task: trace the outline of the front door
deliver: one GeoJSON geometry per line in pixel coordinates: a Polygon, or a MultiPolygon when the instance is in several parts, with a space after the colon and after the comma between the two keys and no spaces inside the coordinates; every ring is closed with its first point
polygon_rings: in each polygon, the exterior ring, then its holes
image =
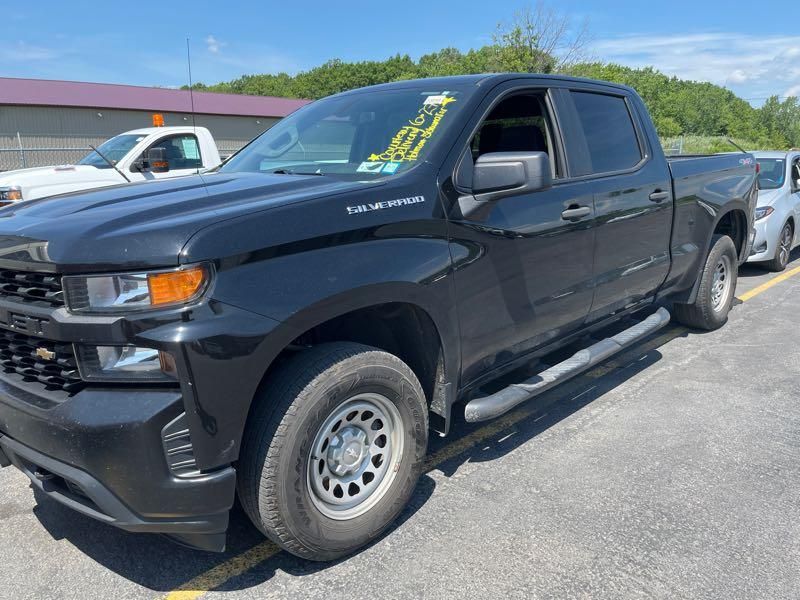
{"type": "Polygon", "coordinates": [[[169,165],[169,171],[163,172],[144,172],[132,171],[131,179],[157,180],[197,174],[203,165],[198,141],[195,135],[189,133],[167,136],[158,140],[150,145],[142,155],[142,159],[147,156],[147,151],[151,148],[164,148],[167,161],[169,165]]]}
{"type": "Polygon", "coordinates": [[[463,169],[467,170],[466,180],[477,157],[488,152],[545,151],[551,157],[555,178],[553,187],[542,191],[506,197],[491,203],[479,214],[464,217],[451,215],[451,250],[454,262],[462,345],[462,383],[466,384],[494,368],[508,364],[531,350],[580,327],[588,314],[592,300],[592,285],[594,236],[591,193],[585,193],[586,186],[558,180],[563,172],[555,140],[560,140],[547,92],[543,90],[512,90],[487,114],[474,135],[458,169],[456,184],[464,180],[463,169]],[[565,211],[584,206],[585,216],[575,218],[565,211]]]}

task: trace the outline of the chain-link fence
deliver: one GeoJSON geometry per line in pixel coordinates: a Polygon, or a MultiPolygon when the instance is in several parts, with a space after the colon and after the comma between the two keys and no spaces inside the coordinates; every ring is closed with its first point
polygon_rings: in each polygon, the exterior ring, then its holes
{"type": "Polygon", "coordinates": [[[72,148],[63,147],[59,148],[0,148],[0,171],[6,171],[34,167],[67,164],[73,164],[77,162],[91,151],[89,147],[81,148],[72,148]]]}

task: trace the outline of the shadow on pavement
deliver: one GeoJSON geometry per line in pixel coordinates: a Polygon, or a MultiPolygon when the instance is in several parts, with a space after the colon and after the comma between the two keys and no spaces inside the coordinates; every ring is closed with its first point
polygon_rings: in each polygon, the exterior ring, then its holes
{"type": "MultiPolygon", "coordinates": [[[[139,585],[158,592],[167,592],[177,588],[208,570],[264,541],[240,509],[232,511],[227,551],[221,554],[207,553],[185,549],[163,538],[153,535],[128,533],[100,523],[76,513],[49,499],[38,496],[34,513],[53,538],[68,540],[90,558],[117,574],[139,585]]],[[[635,345],[616,358],[613,368],[598,378],[584,375],[565,383],[522,405],[516,410],[525,410],[524,415],[510,425],[480,439],[461,453],[433,467],[448,477],[452,476],[460,465],[470,462],[489,462],[509,453],[661,360],[662,356],[656,347],[648,350],[643,347],[660,335],[669,334],[661,343],[687,335],[685,328],[673,327],[635,345]]],[[[216,590],[241,590],[264,584],[279,570],[297,576],[318,572],[339,563],[316,563],[302,560],[283,552],[265,560],[246,572],[231,579],[216,590]]],[[[409,505],[385,536],[389,536],[420,509],[432,495],[436,485],[434,479],[426,474],[421,478],[409,505]]],[[[469,424],[463,421],[463,411],[457,405],[454,410],[457,416],[451,434],[446,438],[431,438],[430,453],[435,452],[478,430],[489,423],[469,424]]]]}

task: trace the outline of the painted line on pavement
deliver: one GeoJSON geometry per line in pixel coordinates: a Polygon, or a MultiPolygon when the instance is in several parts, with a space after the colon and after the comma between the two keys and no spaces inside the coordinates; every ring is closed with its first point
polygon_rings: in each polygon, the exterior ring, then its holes
{"type": "Polygon", "coordinates": [[[781,273],[762,284],[738,296],[739,301],[745,302],[755,297],[776,285],[800,273],[800,265],[788,271],[781,273]]]}

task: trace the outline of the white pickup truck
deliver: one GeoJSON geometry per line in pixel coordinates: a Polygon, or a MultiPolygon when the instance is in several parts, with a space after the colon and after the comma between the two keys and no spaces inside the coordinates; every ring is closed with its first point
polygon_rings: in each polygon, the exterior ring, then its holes
{"type": "Polygon", "coordinates": [[[218,166],[221,161],[215,141],[208,129],[201,127],[153,127],[129,131],[111,138],[74,165],[31,168],[0,173],[0,207],[21,200],[28,200],[123,183],[177,177],[195,174],[202,170],[218,166]]]}

